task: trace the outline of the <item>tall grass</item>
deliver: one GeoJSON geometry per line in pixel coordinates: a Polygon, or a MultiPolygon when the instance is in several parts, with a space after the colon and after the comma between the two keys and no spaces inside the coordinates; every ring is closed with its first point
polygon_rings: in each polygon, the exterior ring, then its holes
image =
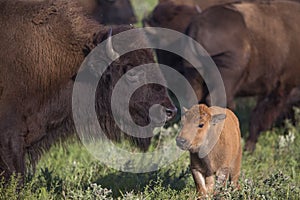
{"type": "MultiPolygon", "coordinates": [[[[53,146],[50,151],[43,156],[37,167],[35,174],[28,174],[23,188],[18,188],[18,181],[17,177],[13,177],[9,184],[1,183],[0,192],[0,199],[117,199],[195,199],[196,195],[195,188],[189,168],[189,161],[188,154],[184,153],[180,158],[171,165],[151,173],[138,174],[126,173],[114,170],[107,167],[98,161],[93,159],[84,147],[76,140],[71,138],[64,145],[59,143],[53,146]]],[[[214,197],[216,199],[300,199],[300,112],[298,108],[297,121],[294,125],[287,121],[283,127],[275,128],[262,134],[259,139],[255,152],[252,155],[244,151],[243,156],[240,181],[240,189],[236,190],[229,186],[225,188],[217,188],[217,192],[214,197]]]]}

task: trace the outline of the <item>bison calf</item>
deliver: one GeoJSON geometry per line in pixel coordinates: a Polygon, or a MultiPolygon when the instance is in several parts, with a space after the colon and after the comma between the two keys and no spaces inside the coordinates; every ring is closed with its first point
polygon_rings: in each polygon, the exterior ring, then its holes
{"type": "Polygon", "coordinates": [[[242,154],[240,139],[241,135],[240,134],[239,123],[237,118],[232,111],[218,107],[208,107],[203,104],[199,105],[196,105],[186,112],[182,119],[183,127],[179,135],[176,139],[177,144],[181,149],[190,151],[191,170],[199,195],[205,195],[211,193],[214,187],[215,177],[217,175],[217,181],[223,183],[228,179],[235,185],[239,179],[242,154]]]}

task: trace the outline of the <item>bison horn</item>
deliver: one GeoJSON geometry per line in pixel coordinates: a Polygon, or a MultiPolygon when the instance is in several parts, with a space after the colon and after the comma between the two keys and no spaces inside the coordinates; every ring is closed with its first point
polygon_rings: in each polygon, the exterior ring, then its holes
{"type": "Polygon", "coordinates": [[[200,9],[199,5],[196,5],[195,7],[197,12],[200,13],[202,12],[201,7],[200,9]]]}
{"type": "Polygon", "coordinates": [[[110,59],[114,61],[115,60],[119,57],[121,56],[114,50],[112,42],[112,29],[111,27],[109,32],[108,39],[106,46],[106,49],[107,55],[110,59]]]}

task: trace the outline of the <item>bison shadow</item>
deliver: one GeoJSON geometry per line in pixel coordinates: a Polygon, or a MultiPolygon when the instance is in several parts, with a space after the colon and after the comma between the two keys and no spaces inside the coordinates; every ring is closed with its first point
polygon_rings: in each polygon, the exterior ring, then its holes
{"type": "Polygon", "coordinates": [[[189,168],[184,169],[186,170],[182,170],[179,176],[175,173],[173,169],[167,169],[165,172],[164,169],[154,172],[140,174],[136,174],[123,172],[110,173],[96,180],[95,183],[105,188],[112,190],[112,194],[113,198],[122,197],[122,193],[123,194],[129,193],[133,191],[135,193],[140,192],[144,192],[147,185],[152,190],[160,180],[161,182],[161,187],[168,188],[180,191],[186,188],[188,181],[191,177],[189,168]]]}

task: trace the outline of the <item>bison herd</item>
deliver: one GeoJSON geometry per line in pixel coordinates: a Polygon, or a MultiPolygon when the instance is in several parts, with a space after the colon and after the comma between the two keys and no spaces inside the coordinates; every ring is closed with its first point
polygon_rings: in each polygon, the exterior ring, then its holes
{"type": "MultiPolygon", "coordinates": [[[[163,27],[183,32],[201,44],[215,62],[222,76],[225,85],[228,107],[234,109],[234,98],[239,97],[257,96],[257,104],[251,114],[250,127],[250,133],[245,148],[249,150],[254,150],[259,134],[271,127],[274,121],[293,105],[299,104],[300,99],[296,97],[299,89],[300,80],[298,74],[300,70],[297,57],[300,50],[300,41],[297,36],[300,32],[299,27],[294,25],[299,17],[300,5],[295,1],[258,1],[260,0],[235,2],[225,1],[207,1],[195,0],[192,8],[181,1],[162,1],[143,22],[145,26],[163,27]],[[205,10],[199,11],[202,6],[205,10]]],[[[210,103],[209,94],[201,77],[197,74],[195,69],[177,55],[171,55],[167,52],[157,51],[158,62],[171,66],[184,74],[191,83],[197,94],[199,102],[210,103]]],[[[184,48],[193,48],[188,46],[184,48]]]]}
{"type": "MultiPolygon", "coordinates": [[[[137,22],[130,0],[40,0],[0,0],[0,60],[0,172],[7,180],[13,172],[24,174],[26,170],[25,159],[27,154],[33,166],[37,162],[41,154],[59,139],[67,137],[75,132],[72,116],[72,90],[78,70],[87,55],[100,43],[108,39],[107,51],[99,54],[99,58],[106,57],[114,61],[116,53],[113,47],[111,36],[134,28],[131,24],[137,22]]],[[[168,28],[185,34],[201,44],[216,64],[224,83],[228,108],[235,109],[234,100],[238,97],[257,97],[257,103],[251,114],[249,135],[244,149],[253,151],[260,133],[270,128],[275,121],[300,102],[300,68],[298,56],[300,55],[300,27],[296,24],[300,18],[300,4],[295,0],[244,0],[239,1],[227,0],[159,0],[158,4],[151,13],[142,20],[143,26],[168,28]]],[[[191,84],[200,103],[210,106],[210,94],[203,79],[191,65],[180,56],[157,49],[153,52],[149,49],[141,49],[120,56],[117,62],[112,62],[99,81],[95,100],[98,119],[101,126],[106,132],[108,138],[115,141],[121,141],[120,129],[115,125],[110,108],[110,102],[113,88],[121,76],[136,66],[155,62],[156,56],[158,63],[168,65],[185,76],[191,84]]],[[[170,120],[178,113],[165,87],[152,84],[148,84],[137,90],[129,105],[131,117],[143,127],[149,123],[149,110],[154,103],[165,106],[166,120],[170,120]]],[[[227,141],[235,141],[233,146],[226,142],[216,146],[216,151],[226,152],[233,151],[222,162],[217,159],[209,160],[217,165],[224,163],[232,163],[225,166],[233,173],[221,173],[232,176],[235,183],[238,176],[241,157],[238,121],[231,111],[226,112],[230,114],[229,125],[225,123],[223,139],[227,141]]],[[[206,189],[198,172],[205,169],[199,163],[203,162],[195,152],[191,152],[194,179],[200,190],[206,189]]],[[[138,138],[126,136],[145,152],[148,148],[151,138],[138,138]]],[[[182,44],[180,38],[175,38],[169,46],[181,44],[183,48],[193,49],[196,55],[200,50],[189,44],[182,44]]],[[[202,120],[203,111],[211,112],[207,106],[201,105],[202,110],[197,107],[193,108],[202,120]]],[[[177,137],[177,145],[186,150],[187,138],[177,137]]],[[[134,39],[139,42],[147,43],[146,35],[134,39]]],[[[213,174],[224,169],[220,166],[210,172],[213,174]]],[[[191,122],[184,120],[188,127],[191,122]]],[[[82,80],[82,85],[89,84],[82,80]]],[[[164,81],[163,76],[157,78],[164,81]]]]}

